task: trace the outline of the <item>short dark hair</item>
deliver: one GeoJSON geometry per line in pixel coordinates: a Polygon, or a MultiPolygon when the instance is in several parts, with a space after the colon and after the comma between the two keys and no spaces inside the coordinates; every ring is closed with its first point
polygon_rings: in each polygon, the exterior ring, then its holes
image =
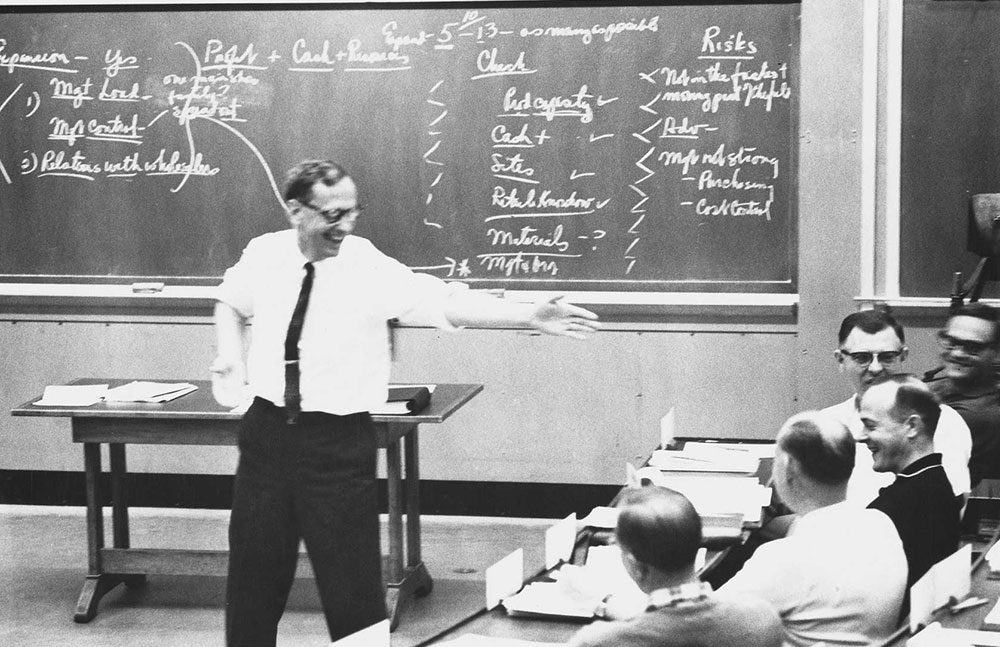
{"type": "Polygon", "coordinates": [[[916,415],[922,420],[926,434],[933,439],[941,414],[940,399],[926,384],[912,374],[897,374],[885,376],[878,380],[876,384],[893,383],[898,385],[890,414],[896,422],[903,422],[912,415],[916,415]]]}
{"type": "Polygon", "coordinates": [[[817,482],[827,485],[837,485],[847,483],[855,466],[856,441],[846,426],[831,416],[820,412],[809,411],[795,415],[784,423],[777,439],[778,446],[797,461],[805,475],[817,482]]]}
{"type": "Polygon", "coordinates": [[[891,328],[895,333],[901,342],[905,343],[905,336],[903,328],[889,312],[886,305],[875,309],[863,310],[852,313],[843,319],[838,334],[838,343],[842,345],[850,334],[853,329],[857,328],[868,334],[875,334],[887,328],[891,328]]]}
{"type": "Polygon", "coordinates": [[[619,544],[641,562],[667,572],[676,572],[692,567],[698,550],[702,542],[702,525],[701,518],[687,498],[678,492],[664,487],[650,485],[627,491],[620,505],[620,511],[616,527],[616,537],[619,544]]]}
{"type": "Polygon", "coordinates": [[[310,200],[312,196],[312,188],[317,182],[321,182],[327,186],[333,186],[349,175],[345,169],[335,162],[328,160],[306,160],[301,162],[287,172],[284,179],[282,194],[285,200],[310,200]]]}
{"type": "Polygon", "coordinates": [[[992,326],[993,333],[991,341],[991,345],[996,348],[1000,342],[1000,312],[995,308],[987,304],[979,302],[970,302],[952,311],[949,316],[949,321],[953,318],[959,316],[971,317],[990,322],[992,326]]]}

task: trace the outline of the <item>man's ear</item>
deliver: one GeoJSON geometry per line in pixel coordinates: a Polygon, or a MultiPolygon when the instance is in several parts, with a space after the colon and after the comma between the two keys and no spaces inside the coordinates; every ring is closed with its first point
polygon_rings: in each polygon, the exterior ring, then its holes
{"type": "Polygon", "coordinates": [[[908,347],[904,345],[900,352],[899,361],[905,361],[908,355],[908,347]]]}
{"type": "Polygon", "coordinates": [[[288,220],[293,226],[297,224],[301,218],[302,204],[297,200],[293,199],[287,201],[285,204],[285,213],[288,220]]]}
{"type": "Polygon", "coordinates": [[[621,552],[623,564],[628,574],[637,584],[644,580],[649,569],[648,566],[635,557],[631,552],[619,544],[619,548],[621,552]]]}
{"type": "Polygon", "coordinates": [[[844,366],[844,360],[845,362],[844,353],[840,350],[836,348],[833,352],[834,357],[838,365],[838,369],[843,372],[844,366]]]}
{"type": "Polygon", "coordinates": [[[914,438],[923,431],[923,421],[917,414],[911,414],[904,423],[905,430],[905,435],[908,440],[914,438]]]}

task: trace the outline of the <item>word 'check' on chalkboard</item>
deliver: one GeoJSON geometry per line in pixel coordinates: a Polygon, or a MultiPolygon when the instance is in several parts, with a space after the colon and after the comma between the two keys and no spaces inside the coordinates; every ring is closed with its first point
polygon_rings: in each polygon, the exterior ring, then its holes
{"type": "Polygon", "coordinates": [[[94,282],[148,278],[180,283],[214,283],[253,236],[286,227],[278,189],[283,171],[306,157],[340,160],[358,182],[365,210],[357,232],[410,267],[480,287],[641,291],[795,292],[796,253],[796,108],[799,5],[779,4],[704,6],[548,6],[451,8],[343,6],[324,10],[45,12],[4,15],[0,30],[0,280],[94,282]]]}

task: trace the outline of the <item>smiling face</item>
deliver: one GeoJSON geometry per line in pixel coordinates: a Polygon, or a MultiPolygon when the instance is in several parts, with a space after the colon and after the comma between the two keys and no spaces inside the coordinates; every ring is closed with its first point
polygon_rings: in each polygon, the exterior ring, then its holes
{"type": "Polygon", "coordinates": [[[906,359],[907,350],[893,329],[889,326],[873,334],[867,333],[857,327],[852,329],[835,354],[840,371],[846,375],[857,394],[861,395],[876,381],[883,375],[892,375],[902,372],[902,362],[906,359]]]}
{"type": "Polygon", "coordinates": [[[312,187],[309,200],[288,200],[288,219],[297,232],[300,251],[310,261],[314,262],[338,255],[343,239],[353,231],[358,213],[358,199],[356,185],[350,177],[345,176],[332,186],[317,182],[312,187]],[[335,222],[331,222],[328,217],[331,213],[339,215],[335,222]]]}
{"type": "Polygon", "coordinates": [[[959,315],[951,318],[944,329],[938,336],[942,349],[941,356],[944,366],[944,376],[957,382],[968,384],[974,384],[992,380],[994,363],[997,357],[997,352],[993,345],[995,332],[993,322],[976,317],[959,315]]]}
{"type": "Polygon", "coordinates": [[[913,461],[913,451],[910,439],[918,432],[914,425],[914,416],[910,416],[903,420],[898,420],[893,411],[895,407],[897,384],[889,382],[874,385],[865,392],[860,402],[860,414],[863,424],[863,431],[859,440],[867,445],[873,456],[873,469],[877,472],[885,472],[898,473],[913,461]]]}

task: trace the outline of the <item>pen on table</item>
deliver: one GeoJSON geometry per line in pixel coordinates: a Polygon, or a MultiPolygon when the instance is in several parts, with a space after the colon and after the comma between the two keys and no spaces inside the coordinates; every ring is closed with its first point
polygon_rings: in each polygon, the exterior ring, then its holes
{"type": "Polygon", "coordinates": [[[953,605],[950,609],[952,614],[956,614],[961,611],[971,608],[974,608],[985,604],[989,602],[988,599],[973,597],[953,605]]]}

